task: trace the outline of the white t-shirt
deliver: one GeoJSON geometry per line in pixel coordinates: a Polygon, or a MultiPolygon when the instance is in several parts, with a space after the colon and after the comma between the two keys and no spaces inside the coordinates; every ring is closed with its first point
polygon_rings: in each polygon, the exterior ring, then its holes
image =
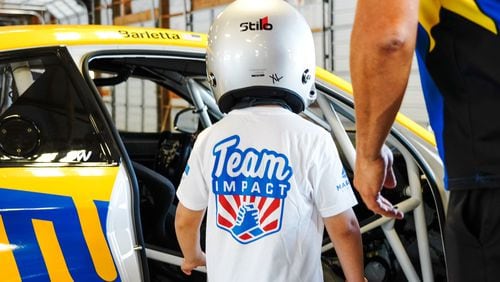
{"type": "Polygon", "coordinates": [[[323,281],[320,257],[324,226],[322,218],[338,214],[357,204],[356,200],[332,139],[326,130],[281,107],[253,107],[232,111],[217,123],[203,131],[196,141],[177,193],[180,202],[186,207],[193,210],[207,209],[206,249],[208,278],[209,282],[259,282],[302,281],[306,282],[323,281]]]}

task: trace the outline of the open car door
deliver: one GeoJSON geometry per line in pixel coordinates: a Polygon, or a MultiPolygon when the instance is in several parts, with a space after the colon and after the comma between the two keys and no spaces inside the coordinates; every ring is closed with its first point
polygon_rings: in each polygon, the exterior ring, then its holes
{"type": "Polygon", "coordinates": [[[134,188],[135,176],[129,174],[124,153],[98,102],[97,98],[86,83],[64,47],[53,47],[0,53],[0,265],[2,280],[15,281],[140,281],[146,276],[141,258],[141,238],[139,221],[134,219],[134,188]]]}

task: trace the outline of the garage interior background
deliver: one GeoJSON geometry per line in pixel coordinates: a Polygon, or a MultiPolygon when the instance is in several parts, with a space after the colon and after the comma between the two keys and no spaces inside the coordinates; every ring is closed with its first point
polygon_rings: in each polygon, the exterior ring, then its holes
{"type": "MultiPolygon", "coordinates": [[[[0,25],[47,24],[90,24],[159,27],[200,32],[206,33],[213,19],[231,0],[0,0],[0,25]]],[[[312,29],[315,39],[317,64],[349,81],[349,41],[356,2],[355,0],[286,0],[291,4],[295,6],[305,17],[312,29]]],[[[403,103],[402,112],[424,127],[428,127],[428,119],[421,91],[416,61],[414,60],[412,72],[405,99],[403,103]]],[[[149,89],[149,85],[123,85],[124,90],[127,94],[127,99],[136,100],[136,108],[129,109],[131,115],[135,111],[144,111],[153,105],[143,104],[150,99],[144,99],[145,93],[155,93],[154,89],[149,89]]],[[[172,115],[179,109],[186,106],[178,103],[174,96],[166,100],[172,115]]],[[[148,123],[143,119],[140,125],[129,124],[129,120],[125,116],[121,127],[137,127],[141,131],[150,131],[144,126],[148,123]]],[[[157,118],[155,116],[145,118],[157,118]]]]}

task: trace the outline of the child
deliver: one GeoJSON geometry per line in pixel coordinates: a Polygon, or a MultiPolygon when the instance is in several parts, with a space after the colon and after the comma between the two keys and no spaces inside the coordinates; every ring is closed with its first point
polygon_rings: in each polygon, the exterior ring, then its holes
{"type": "Polygon", "coordinates": [[[357,203],[331,137],[327,131],[297,115],[314,99],[315,50],[311,31],[304,19],[292,6],[281,0],[236,0],[219,15],[210,28],[207,55],[207,73],[220,109],[228,114],[220,121],[200,134],[195,144],[177,193],[180,202],[176,214],[176,231],[184,257],[181,268],[188,276],[196,266],[207,265],[208,280],[217,282],[266,281],[323,281],[321,262],[321,245],[325,226],[335,247],[348,281],[363,281],[362,245],[358,222],[351,208],[357,203]],[[206,258],[200,246],[200,226],[207,209],[206,258]]]}

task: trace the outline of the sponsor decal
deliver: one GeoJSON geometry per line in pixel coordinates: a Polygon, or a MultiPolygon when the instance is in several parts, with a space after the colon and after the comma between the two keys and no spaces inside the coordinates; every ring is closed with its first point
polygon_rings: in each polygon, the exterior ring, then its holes
{"type": "Polygon", "coordinates": [[[250,31],[271,30],[273,29],[273,24],[269,23],[269,19],[266,15],[266,17],[262,18],[255,22],[244,22],[240,24],[240,31],[243,32],[250,30],[250,31]]]}
{"type": "Polygon", "coordinates": [[[0,265],[2,281],[121,281],[116,269],[105,237],[106,231],[106,224],[109,202],[95,200],[84,203],[90,206],[81,205],[82,200],[74,197],[22,191],[0,188],[0,265]],[[99,223],[93,226],[93,222],[99,223]]]}
{"type": "Polygon", "coordinates": [[[351,186],[345,170],[344,168],[342,171],[342,182],[336,185],[336,190],[338,191],[347,190],[351,189],[351,186]]]}
{"type": "Polygon", "coordinates": [[[92,155],[92,151],[80,150],[76,150],[74,151],[69,151],[66,155],[65,157],[61,158],[61,160],[59,161],[66,162],[86,162],[90,159],[92,155]]]}
{"type": "Polygon", "coordinates": [[[238,147],[240,140],[240,136],[234,135],[221,141],[214,146],[213,153],[215,160],[212,175],[212,190],[216,197],[216,223],[218,227],[230,233],[234,239],[240,243],[245,244],[252,242],[279,231],[281,227],[284,205],[290,186],[289,180],[293,174],[292,168],[286,155],[268,149],[258,150],[250,147],[243,150],[238,147]]]}
{"type": "Polygon", "coordinates": [[[119,30],[118,32],[125,38],[147,39],[162,39],[177,40],[181,39],[179,34],[170,32],[152,32],[148,31],[136,32],[124,30],[119,30]]]}

